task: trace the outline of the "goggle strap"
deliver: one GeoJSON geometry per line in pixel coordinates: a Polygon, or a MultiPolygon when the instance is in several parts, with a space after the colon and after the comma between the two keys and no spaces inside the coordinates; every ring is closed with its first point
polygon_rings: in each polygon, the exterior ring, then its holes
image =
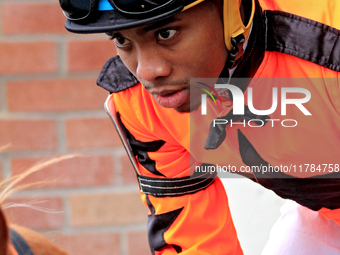
{"type": "Polygon", "coordinates": [[[184,11],[200,3],[204,1],[205,0],[199,0],[192,2],[192,3],[185,6],[182,11],[184,11]]]}

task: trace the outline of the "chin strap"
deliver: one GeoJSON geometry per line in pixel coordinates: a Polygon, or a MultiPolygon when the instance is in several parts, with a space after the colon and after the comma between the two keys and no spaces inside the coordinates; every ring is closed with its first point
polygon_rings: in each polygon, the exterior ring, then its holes
{"type": "Polygon", "coordinates": [[[243,54],[243,48],[242,48],[244,41],[245,43],[245,38],[243,34],[241,34],[234,38],[231,38],[231,43],[232,47],[230,51],[229,50],[228,58],[226,62],[226,66],[229,70],[230,69],[234,68],[237,64],[238,61],[236,60],[241,60],[241,58],[243,54]],[[240,50],[241,47],[241,52],[240,50]]]}

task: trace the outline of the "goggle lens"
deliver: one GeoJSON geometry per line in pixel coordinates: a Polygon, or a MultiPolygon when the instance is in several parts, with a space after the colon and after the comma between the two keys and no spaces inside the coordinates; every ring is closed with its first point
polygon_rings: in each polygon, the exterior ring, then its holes
{"type": "Polygon", "coordinates": [[[86,18],[89,14],[90,14],[93,3],[91,2],[94,0],[59,0],[61,6],[66,17],[71,20],[78,20],[86,18]]]}
{"type": "Polygon", "coordinates": [[[115,7],[120,11],[127,14],[144,14],[158,10],[171,4],[174,2],[181,2],[183,1],[173,0],[109,0],[111,4],[115,7]]]}
{"type": "MultiPolygon", "coordinates": [[[[66,17],[71,20],[79,20],[84,19],[89,16],[93,9],[98,7],[98,1],[99,3],[99,10],[101,5],[112,5],[113,8],[122,13],[134,15],[148,14],[152,12],[159,11],[169,8],[172,8],[173,4],[178,4],[177,7],[186,0],[59,0],[61,6],[66,17]]],[[[187,3],[196,2],[192,0],[187,3]]]]}

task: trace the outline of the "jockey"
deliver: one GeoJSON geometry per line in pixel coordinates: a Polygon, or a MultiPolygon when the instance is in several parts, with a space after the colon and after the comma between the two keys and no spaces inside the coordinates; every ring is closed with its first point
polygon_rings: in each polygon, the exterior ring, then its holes
{"type": "Polygon", "coordinates": [[[148,225],[148,237],[152,254],[243,254],[231,217],[226,194],[222,184],[214,171],[192,172],[196,166],[208,168],[217,164],[233,166],[242,174],[277,193],[281,197],[291,199],[323,216],[340,224],[340,182],[338,178],[340,138],[340,110],[338,73],[340,69],[340,34],[339,1],[329,1],[321,6],[318,0],[308,1],[308,11],[303,1],[291,0],[197,0],[59,0],[67,20],[65,26],[69,31],[77,33],[106,33],[111,37],[119,54],[107,61],[97,81],[98,85],[111,92],[105,105],[120,134],[136,171],[143,203],[149,208],[148,225]],[[221,78],[218,82],[237,84],[236,88],[228,87],[229,91],[221,104],[216,105],[217,92],[208,103],[209,118],[202,116],[203,107],[191,100],[193,92],[190,78],[221,78]],[[236,114],[237,93],[244,93],[247,102],[242,115],[236,114]],[[281,111],[274,109],[278,89],[281,93],[281,111]],[[284,98],[289,92],[304,98],[291,99],[284,98]],[[264,165],[268,169],[276,171],[263,172],[264,165]],[[250,169],[250,173],[243,173],[241,169],[250,169]],[[239,124],[235,127],[231,125],[232,120],[239,124]],[[216,118],[220,122],[224,124],[215,125],[216,118]],[[258,109],[269,109],[266,113],[258,109]]]}

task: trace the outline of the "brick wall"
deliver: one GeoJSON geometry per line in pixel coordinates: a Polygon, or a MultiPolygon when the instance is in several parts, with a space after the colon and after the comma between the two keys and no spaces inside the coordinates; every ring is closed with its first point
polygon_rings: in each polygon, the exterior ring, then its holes
{"type": "Polygon", "coordinates": [[[41,232],[72,255],[108,254],[112,255],[149,254],[146,235],[147,210],[141,203],[134,174],[112,124],[102,108],[108,92],[96,86],[96,78],[102,66],[108,58],[116,54],[113,44],[106,35],[77,35],[67,32],[63,26],[65,19],[56,0],[0,0],[0,147],[9,143],[12,145],[4,152],[0,153],[0,171],[3,178],[20,173],[41,160],[53,156],[79,152],[85,156],[66,160],[50,166],[43,171],[33,174],[25,182],[48,181],[43,185],[35,186],[13,196],[9,202],[33,203],[35,207],[44,208],[44,211],[27,208],[13,208],[5,211],[11,221],[34,229],[41,232]]]}

